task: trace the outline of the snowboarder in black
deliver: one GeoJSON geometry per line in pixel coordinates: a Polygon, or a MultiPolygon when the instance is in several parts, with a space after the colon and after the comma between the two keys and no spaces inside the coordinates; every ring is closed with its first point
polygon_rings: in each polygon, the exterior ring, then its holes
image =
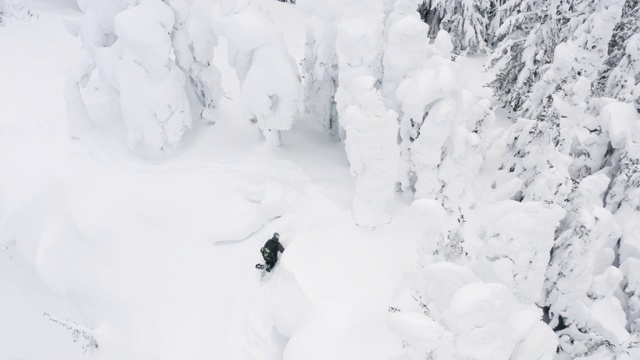
{"type": "MultiPolygon", "coordinates": [[[[263,257],[265,261],[266,268],[264,269],[269,273],[275,265],[278,259],[278,252],[284,252],[284,247],[279,241],[279,235],[277,232],[273,234],[272,238],[268,240],[260,250],[263,257]]],[[[261,266],[256,266],[257,268],[261,268],[261,266]]]]}

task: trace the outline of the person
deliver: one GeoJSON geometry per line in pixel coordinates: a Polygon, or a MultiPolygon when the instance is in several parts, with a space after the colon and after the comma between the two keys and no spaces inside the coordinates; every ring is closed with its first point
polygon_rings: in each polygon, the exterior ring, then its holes
{"type": "Polygon", "coordinates": [[[266,267],[265,269],[268,273],[273,269],[278,259],[278,252],[284,253],[284,249],[283,245],[279,241],[279,235],[276,231],[273,235],[271,239],[267,240],[263,247],[260,250],[265,262],[266,267]]]}

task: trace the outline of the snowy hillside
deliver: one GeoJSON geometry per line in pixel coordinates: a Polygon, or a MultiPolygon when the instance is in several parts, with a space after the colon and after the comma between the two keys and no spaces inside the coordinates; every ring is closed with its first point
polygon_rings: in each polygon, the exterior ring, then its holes
{"type": "Polygon", "coordinates": [[[430,359],[449,360],[640,359],[640,31],[640,7],[637,1],[427,0],[117,0],[0,0],[0,359],[143,359],[316,360],[336,359],[399,360],[430,359]],[[277,231],[285,249],[272,273],[260,272],[254,265],[264,262],[259,249],[277,231]]]}

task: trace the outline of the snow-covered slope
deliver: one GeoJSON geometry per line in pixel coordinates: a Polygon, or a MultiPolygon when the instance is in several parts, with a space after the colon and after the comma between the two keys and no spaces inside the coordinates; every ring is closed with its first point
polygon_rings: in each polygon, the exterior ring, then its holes
{"type": "MultiPolygon", "coordinates": [[[[0,186],[2,190],[0,218],[2,310],[0,358],[83,358],[82,353],[102,359],[133,358],[301,359],[352,358],[365,354],[368,359],[386,359],[399,349],[400,340],[384,326],[388,306],[403,275],[415,262],[415,242],[418,232],[401,213],[404,206],[396,207],[394,222],[373,233],[354,226],[349,208],[353,185],[342,145],[319,136],[302,123],[283,136],[283,148],[265,148],[258,140],[259,134],[253,125],[242,121],[237,111],[238,91],[234,78],[224,84],[227,94],[212,126],[202,124],[185,139],[182,149],[165,159],[152,161],[131,157],[118,125],[107,120],[111,113],[100,97],[87,98],[103,111],[95,113],[97,131],[79,140],[67,140],[64,102],[61,93],[62,83],[76,56],[79,43],[65,32],[61,19],[70,14],[63,9],[35,5],[40,20],[28,23],[10,21],[0,32],[0,42],[6,46],[0,57],[0,77],[12,80],[1,87],[0,186]],[[281,234],[286,251],[276,271],[262,280],[253,265],[261,260],[258,249],[275,230],[281,234]],[[55,321],[69,319],[98,340],[98,351],[82,336],[74,344],[73,332],[55,321]]],[[[301,21],[295,20],[285,32],[298,61],[302,54],[301,21]]],[[[263,4],[283,22],[299,15],[276,2],[263,4]]],[[[225,79],[229,71],[222,42],[216,59],[225,79]]]]}
{"type": "MultiPolygon", "coordinates": [[[[590,96],[587,77],[567,83],[576,97],[555,103],[548,118],[517,119],[492,104],[492,90],[483,86],[495,76],[481,69],[486,57],[451,56],[451,51],[484,51],[485,46],[454,28],[438,32],[438,18],[430,18],[432,42],[426,36],[429,29],[414,10],[420,0],[299,1],[297,6],[273,0],[234,0],[208,1],[119,0],[32,0],[20,20],[4,17],[0,34],[0,359],[340,359],[539,360],[579,358],[629,360],[640,356],[638,202],[639,115],[633,104],[590,96]],[[274,271],[262,276],[253,266],[261,261],[260,246],[277,230],[286,249],[274,271]],[[307,109],[294,118],[302,92],[307,109]]],[[[580,9],[597,11],[575,31],[583,35],[604,16],[608,29],[634,23],[639,8],[629,0],[624,5],[634,9],[617,21],[623,0],[611,0],[592,7],[585,1],[580,9]]],[[[557,48],[553,66],[542,79],[557,81],[553,71],[570,71],[569,48],[604,59],[605,40],[593,32],[599,46],[588,50],[578,35],[557,48]]],[[[498,98],[513,90],[524,99],[530,92],[512,87],[504,70],[498,70],[498,98]]],[[[511,59],[515,66],[553,44],[536,43],[511,59]]],[[[633,61],[635,37],[629,36],[624,61],[633,61]]],[[[535,88],[558,98],[563,93],[536,81],[535,88]]],[[[458,0],[432,3],[456,12],[458,0]]],[[[540,3],[526,0],[512,2],[535,10],[540,3]]],[[[486,44],[503,40],[478,32],[486,44]]],[[[506,5],[491,16],[499,23],[506,5]]],[[[600,71],[594,62],[588,76],[600,71]]]]}

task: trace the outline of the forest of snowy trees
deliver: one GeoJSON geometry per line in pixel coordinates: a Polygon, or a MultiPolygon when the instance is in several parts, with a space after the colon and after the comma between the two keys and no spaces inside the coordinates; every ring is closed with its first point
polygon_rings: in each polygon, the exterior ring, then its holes
{"type": "MultiPolygon", "coordinates": [[[[228,61],[238,79],[240,114],[254,125],[267,146],[287,148],[282,135],[298,123],[311,124],[317,135],[343,143],[356,188],[351,209],[356,225],[376,230],[391,221],[386,206],[397,195],[411,198],[411,211],[422,228],[418,262],[409,284],[389,306],[389,327],[404,340],[403,360],[432,359],[534,360],[551,359],[640,359],[640,123],[636,120],[640,111],[640,0],[280,0],[303,11],[307,25],[305,57],[299,65],[291,55],[280,30],[260,7],[248,0],[77,0],[82,16],[66,25],[71,33],[82,40],[83,53],[64,85],[70,137],[81,138],[95,129],[87,84],[94,81],[125,124],[127,143],[133,154],[157,158],[178,148],[184,137],[198,122],[215,124],[215,111],[224,95],[219,68],[214,65],[214,48],[222,37],[226,41],[228,61]],[[487,67],[498,74],[489,84],[495,99],[480,98],[468,90],[468,80],[459,58],[486,56],[487,67]],[[507,114],[509,125],[498,125],[495,118],[507,114]]],[[[34,16],[22,0],[0,0],[0,19],[10,16],[24,20],[34,16]]]]}

